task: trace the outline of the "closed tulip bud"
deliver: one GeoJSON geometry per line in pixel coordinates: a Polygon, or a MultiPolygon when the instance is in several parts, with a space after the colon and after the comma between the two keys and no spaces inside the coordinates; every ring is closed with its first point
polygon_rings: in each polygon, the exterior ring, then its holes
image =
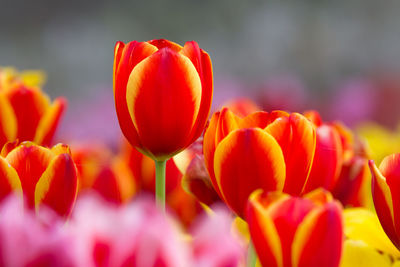
{"type": "Polygon", "coordinates": [[[246,219],[248,223],[252,241],[260,261],[263,266],[298,267],[335,267],[339,266],[344,238],[343,229],[342,209],[340,203],[333,200],[330,194],[322,190],[316,190],[306,195],[302,198],[289,196],[278,192],[266,194],[259,189],[250,196],[247,209],[246,219]]]}
{"type": "Polygon", "coordinates": [[[146,42],[133,41],[126,44],[118,41],[115,47],[114,68],[114,91],[116,108],[121,130],[132,146],[153,159],[159,161],[163,161],[178,153],[195,141],[201,134],[206,123],[210,111],[212,96],[213,84],[211,60],[206,52],[199,48],[196,42],[187,42],[184,47],[167,40],[153,40],[146,42]]]}
{"type": "Polygon", "coordinates": [[[68,216],[76,199],[77,187],[77,177],[76,168],[67,145],[59,144],[50,149],[36,145],[30,142],[24,142],[10,151],[6,156],[0,156],[0,181],[1,187],[0,198],[3,198],[11,192],[16,191],[22,192],[25,202],[29,208],[34,208],[38,211],[43,204],[51,208],[57,213],[62,216],[68,216]]]}
{"type": "Polygon", "coordinates": [[[392,154],[392,155],[385,157],[381,163],[378,169],[372,160],[369,163],[372,175],[372,192],[375,208],[379,219],[384,230],[390,239],[397,248],[400,249],[400,222],[399,218],[400,212],[400,154],[392,154]]]}
{"type": "Polygon", "coordinates": [[[229,109],[225,108],[213,115],[204,136],[204,156],[207,169],[214,187],[219,195],[228,205],[234,211],[243,218],[248,196],[255,190],[260,188],[266,191],[282,191],[296,195],[301,194],[308,177],[315,151],[315,129],[312,123],[302,115],[297,113],[289,114],[283,111],[263,112],[255,112],[243,118],[237,117],[229,109]]]}

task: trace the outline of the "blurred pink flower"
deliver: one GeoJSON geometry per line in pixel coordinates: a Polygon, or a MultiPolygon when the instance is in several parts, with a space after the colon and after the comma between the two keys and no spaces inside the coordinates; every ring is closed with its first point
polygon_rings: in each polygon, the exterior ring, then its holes
{"type": "MultiPolygon", "coordinates": [[[[74,256],[71,249],[71,238],[63,227],[61,220],[52,220],[50,224],[44,224],[41,218],[36,217],[32,211],[24,209],[21,199],[15,196],[10,196],[2,202],[0,209],[0,266],[25,267],[34,267],[53,266],[68,267],[77,266],[74,261],[74,256]]],[[[45,211],[41,211],[41,216],[45,215],[45,211]]]]}
{"type": "Polygon", "coordinates": [[[108,266],[112,267],[125,266],[138,266],[142,267],[163,266],[171,267],[188,266],[189,255],[181,233],[175,224],[163,214],[159,212],[152,200],[144,198],[136,200],[127,206],[115,206],[91,194],[78,200],[71,221],[71,230],[75,238],[76,251],[79,261],[79,266],[108,266]]]}
{"type": "Polygon", "coordinates": [[[244,262],[245,250],[244,241],[240,239],[239,235],[234,235],[232,229],[233,215],[227,209],[222,206],[216,206],[213,213],[211,215],[205,214],[196,221],[191,232],[193,237],[193,241],[192,245],[194,261],[195,262],[193,266],[200,267],[231,267],[238,266],[244,262]]]}

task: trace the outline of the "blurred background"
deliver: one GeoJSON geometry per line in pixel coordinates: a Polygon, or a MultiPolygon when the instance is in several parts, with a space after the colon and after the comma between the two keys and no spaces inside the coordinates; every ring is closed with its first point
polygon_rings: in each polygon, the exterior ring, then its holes
{"type": "Polygon", "coordinates": [[[69,108],[61,134],[77,137],[102,134],[111,138],[119,132],[114,111],[112,91],[113,48],[116,41],[145,40],[160,38],[167,38],[183,45],[185,41],[196,40],[202,48],[210,54],[213,62],[215,82],[215,93],[214,104],[216,108],[231,97],[246,96],[252,98],[265,109],[278,108],[299,111],[318,108],[326,120],[341,119],[351,126],[366,120],[373,120],[392,128],[397,126],[400,115],[400,0],[350,0],[325,1],[317,0],[290,1],[272,0],[268,1],[216,0],[190,1],[179,0],[137,1],[98,1],[2,0],[0,11],[0,66],[14,66],[19,69],[41,69],[48,73],[48,81],[44,89],[53,98],[64,94],[69,100],[69,108]]]}

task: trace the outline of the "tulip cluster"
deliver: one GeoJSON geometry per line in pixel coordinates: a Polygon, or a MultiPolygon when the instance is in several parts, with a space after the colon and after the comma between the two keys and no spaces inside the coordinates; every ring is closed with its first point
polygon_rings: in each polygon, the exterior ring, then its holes
{"type": "Polygon", "coordinates": [[[183,46],[167,40],[161,39],[144,42],[117,42],[114,51],[114,92],[116,115],[124,138],[110,145],[100,140],[87,142],[63,135],[62,143],[56,144],[52,141],[66,106],[65,98],[50,99],[41,89],[46,76],[40,71],[18,72],[9,68],[0,68],[0,266],[38,266],[187,267],[264,266],[295,267],[400,266],[400,154],[382,157],[395,151],[398,137],[395,133],[383,135],[364,127],[356,133],[339,121],[324,121],[317,111],[288,112],[276,102],[267,105],[278,106],[278,110],[261,110],[260,105],[247,98],[230,99],[210,116],[213,93],[213,74],[210,56],[192,40],[183,46]],[[382,160],[378,169],[371,159],[382,160]]]}

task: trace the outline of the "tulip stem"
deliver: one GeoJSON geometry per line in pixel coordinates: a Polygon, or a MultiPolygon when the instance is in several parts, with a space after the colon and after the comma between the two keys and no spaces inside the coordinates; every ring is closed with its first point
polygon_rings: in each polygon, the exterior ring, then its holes
{"type": "Polygon", "coordinates": [[[247,267],[254,267],[256,266],[257,256],[255,249],[251,240],[248,247],[247,262],[247,267]]]}
{"type": "Polygon", "coordinates": [[[157,205],[164,213],[165,211],[165,185],[166,177],[165,179],[166,173],[166,160],[162,161],[159,161],[155,160],[156,175],[155,196],[157,205]]]}

